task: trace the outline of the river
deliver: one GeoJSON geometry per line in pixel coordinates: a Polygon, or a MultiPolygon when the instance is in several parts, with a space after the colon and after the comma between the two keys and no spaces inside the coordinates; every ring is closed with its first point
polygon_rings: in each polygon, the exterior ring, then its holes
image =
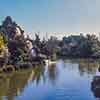
{"type": "Polygon", "coordinates": [[[70,59],[72,60],[66,59],[68,60],[60,60],[56,61],[56,63],[45,65],[47,66],[38,66],[31,70],[24,70],[8,74],[0,74],[0,100],[98,100],[100,97],[100,91],[98,95],[96,95],[96,91],[94,91],[90,88],[92,87],[91,83],[93,80],[93,78],[94,76],[100,61],[99,60],[85,59],[70,59]]]}

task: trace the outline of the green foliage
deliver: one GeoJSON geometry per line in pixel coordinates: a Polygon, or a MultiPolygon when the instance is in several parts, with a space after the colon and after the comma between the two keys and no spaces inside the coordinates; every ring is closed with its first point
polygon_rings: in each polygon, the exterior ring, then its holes
{"type": "Polygon", "coordinates": [[[92,54],[93,53],[92,49],[92,45],[91,41],[85,41],[81,43],[79,48],[80,54],[80,55],[84,56],[88,56],[92,54]]]}
{"type": "Polygon", "coordinates": [[[64,50],[64,53],[66,55],[80,57],[88,57],[94,54],[94,53],[99,51],[100,49],[100,44],[99,46],[100,42],[99,43],[98,38],[94,35],[87,35],[86,37],[82,35],[74,35],[76,36],[73,35],[66,37],[63,37],[63,41],[62,41],[65,46],[66,44],[66,47],[61,46],[64,48],[62,48],[63,50],[61,53],[62,54],[64,50]]]}

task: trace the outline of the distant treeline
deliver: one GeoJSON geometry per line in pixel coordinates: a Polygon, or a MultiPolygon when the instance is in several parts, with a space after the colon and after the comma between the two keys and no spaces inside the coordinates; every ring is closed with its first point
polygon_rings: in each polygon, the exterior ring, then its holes
{"type": "Polygon", "coordinates": [[[83,58],[86,57],[99,58],[100,56],[100,41],[99,41],[97,36],[92,34],[93,35],[87,34],[85,37],[83,34],[77,35],[64,36],[62,39],[63,40],[60,40],[52,35],[49,39],[44,38],[41,41],[38,33],[35,33],[35,39],[30,39],[30,38],[29,34],[26,38],[24,35],[25,35],[24,30],[22,30],[20,26],[14,21],[12,19],[10,16],[7,16],[0,27],[0,51],[4,51],[5,46],[7,49],[8,47],[8,51],[9,55],[8,57],[12,63],[20,61],[22,62],[26,60],[28,55],[27,53],[26,42],[28,40],[32,41],[34,47],[34,44],[38,49],[39,53],[40,53],[46,56],[46,58],[57,59],[55,58],[62,57],[68,58],[71,57],[78,57],[76,58],[83,57],[83,58]]]}

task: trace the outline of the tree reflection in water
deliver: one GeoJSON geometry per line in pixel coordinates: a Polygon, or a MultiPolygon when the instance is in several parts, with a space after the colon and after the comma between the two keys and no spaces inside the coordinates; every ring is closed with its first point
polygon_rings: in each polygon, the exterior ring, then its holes
{"type": "Polygon", "coordinates": [[[98,63],[96,62],[94,62],[88,59],[88,60],[81,59],[79,62],[79,70],[80,76],[82,76],[86,74],[89,76],[90,75],[96,74],[95,73],[95,72],[98,66],[98,63]]]}
{"type": "MultiPolygon", "coordinates": [[[[14,97],[20,95],[24,88],[27,84],[27,82],[31,80],[32,82],[36,82],[36,86],[37,84],[38,86],[42,79],[45,85],[46,80],[45,75],[45,67],[41,66],[35,66],[35,68],[31,70],[27,71],[23,71],[12,73],[8,78],[8,75],[5,75],[0,78],[0,91],[1,89],[0,93],[0,97],[5,96],[6,96],[8,100],[14,100],[14,97]]],[[[48,73],[48,77],[51,82],[54,83],[55,78],[56,80],[57,72],[56,72],[57,70],[55,65],[50,65],[52,66],[48,66],[46,75],[46,77],[48,73]]]]}
{"type": "Polygon", "coordinates": [[[41,80],[42,78],[44,83],[45,83],[45,79],[44,75],[45,67],[43,66],[36,66],[32,71],[32,72],[29,78],[29,81],[36,81],[37,86],[41,80]]]}
{"type": "Polygon", "coordinates": [[[96,75],[91,83],[91,90],[96,98],[100,98],[100,77],[97,76],[96,75]]]}
{"type": "Polygon", "coordinates": [[[9,83],[9,87],[7,95],[8,95],[8,100],[14,100],[14,96],[20,95],[20,94],[23,90],[23,89],[27,83],[28,78],[30,74],[30,71],[26,73],[20,73],[22,72],[16,73],[14,73],[10,78],[9,83]]]}
{"type": "Polygon", "coordinates": [[[56,81],[57,75],[57,68],[55,64],[52,64],[50,65],[43,67],[45,66],[38,66],[33,69],[28,81],[36,82],[36,86],[37,84],[38,86],[41,81],[41,79],[44,83],[44,85],[48,78],[49,81],[52,81],[50,82],[54,84],[55,79],[56,81]]]}
{"type": "Polygon", "coordinates": [[[52,84],[55,84],[55,80],[57,79],[57,68],[55,64],[51,64],[53,65],[48,66],[48,77],[52,84]]]}
{"type": "MultiPolygon", "coordinates": [[[[14,100],[15,96],[21,95],[22,94],[24,90],[23,89],[29,84],[27,83],[32,81],[32,85],[33,83],[36,87],[36,85],[40,85],[41,87],[41,81],[44,83],[42,84],[44,87],[44,84],[49,83],[49,84],[53,84],[54,87],[54,85],[57,81],[59,73],[64,71],[65,69],[66,73],[67,71],[76,69],[75,72],[77,69],[79,73],[78,74],[79,76],[88,75],[94,75],[95,72],[98,66],[98,63],[97,62],[93,62],[88,60],[81,60],[83,59],[75,61],[74,60],[70,61],[72,60],[63,61],[61,60],[56,63],[58,64],[53,64],[46,66],[35,66],[33,69],[29,70],[20,71],[9,74],[5,74],[1,75],[0,73],[0,100],[2,100],[2,97],[6,96],[8,100],[14,100]],[[73,68],[71,69],[70,68],[73,64],[73,68]]],[[[100,86],[99,83],[100,85],[100,79],[98,82],[93,80],[93,82],[91,84],[91,89],[94,94],[94,96],[99,97],[100,97],[100,88],[96,88],[100,86]]],[[[67,73],[65,74],[67,75],[67,73]]]]}
{"type": "Polygon", "coordinates": [[[7,100],[14,100],[14,97],[18,95],[20,95],[20,94],[27,83],[27,80],[29,76],[30,72],[30,71],[25,72],[27,71],[23,72],[19,72],[11,73],[10,75],[6,74],[1,74],[0,81],[0,91],[1,89],[0,93],[0,97],[2,97],[6,96],[7,100]]]}

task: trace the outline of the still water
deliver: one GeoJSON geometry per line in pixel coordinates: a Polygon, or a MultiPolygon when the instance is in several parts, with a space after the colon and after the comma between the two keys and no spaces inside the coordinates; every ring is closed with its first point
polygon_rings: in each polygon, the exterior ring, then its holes
{"type": "Polygon", "coordinates": [[[36,67],[32,70],[26,70],[28,71],[23,70],[23,71],[16,72],[9,74],[0,74],[0,100],[98,100],[100,95],[96,96],[96,91],[92,91],[91,88],[91,83],[93,80],[94,75],[95,77],[95,73],[100,61],[88,60],[80,59],[75,60],[59,60],[55,63],[44,66],[40,66],[36,67]]]}

